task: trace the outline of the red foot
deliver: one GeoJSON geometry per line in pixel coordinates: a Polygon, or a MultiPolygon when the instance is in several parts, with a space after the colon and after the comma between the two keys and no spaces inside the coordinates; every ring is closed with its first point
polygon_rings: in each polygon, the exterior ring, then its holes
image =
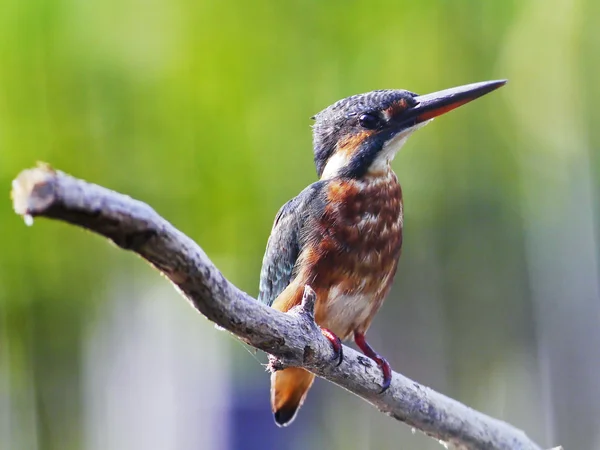
{"type": "Polygon", "coordinates": [[[381,369],[383,373],[383,380],[381,393],[385,392],[390,386],[392,377],[392,371],[390,366],[386,359],[377,354],[372,348],[366,341],[363,333],[355,332],[354,335],[355,342],[365,355],[374,360],[378,365],[381,369]]]}
{"type": "Polygon", "coordinates": [[[335,354],[334,359],[338,361],[336,366],[339,366],[343,360],[343,347],[340,338],[331,331],[325,328],[321,327],[321,331],[324,337],[326,337],[331,343],[335,354]]]}

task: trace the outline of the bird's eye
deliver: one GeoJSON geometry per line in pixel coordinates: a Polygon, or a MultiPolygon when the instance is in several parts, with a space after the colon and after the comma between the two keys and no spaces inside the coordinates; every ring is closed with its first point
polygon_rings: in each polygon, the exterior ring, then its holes
{"type": "Polygon", "coordinates": [[[378,127],[379,125],[379,118],[375,115],[371,113],[364,113],[359,116],[359,123],[361,127],[368,129],[374,129],[378,127]]]}

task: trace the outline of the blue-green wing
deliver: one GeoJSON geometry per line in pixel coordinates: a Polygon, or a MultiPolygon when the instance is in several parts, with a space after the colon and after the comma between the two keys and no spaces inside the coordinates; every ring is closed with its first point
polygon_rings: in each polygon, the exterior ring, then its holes
{"type": "Polygon", "coordinates": [[[323,190],[324,182],[318,182],[309,186],[296,197],[284,204],[276,216],[266,249],[261,270],[258,300],[270,306],[280,293],[287,287],[294,277],[294,269],[303,245],[303,238],[305,234],[303,229],[308,217],[315,213],[322,203],[320,194],[323,190]]]}

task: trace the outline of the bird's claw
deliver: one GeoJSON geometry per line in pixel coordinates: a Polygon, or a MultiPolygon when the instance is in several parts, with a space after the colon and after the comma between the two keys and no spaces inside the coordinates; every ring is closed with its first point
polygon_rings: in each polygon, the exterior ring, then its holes
{"type": "Polygon", "coordinates": [[[331,331],[325,328],[321,327],[321,331],[324,337],[328,339],[331,343],[334,351],[334,356],[333,361],[337,361],[336,367],[342,363],[343,359],[343,346],[340,338],[331,331]]]}
{"type": "Polygon", "coordinates": [[[383,372],[383,377],[382,388],[379,394],[383,394],[390,387],[392,378],[392,373],[391,366],[385,358],[379,357],[379,359],[374,359],[383,372]]]}
{"type": "Polygon", "coordinates": [[[363,352],[367,356],[371,359],[374,360],[381,369],[383,373],[383,377],[382,388],[380,394],[384,393],[391,385],[392,376],[392,372],[391,367],[387,360],[374,351],[372,347],[367,343],[365,337],[363,333],[355,332],[355,341],[357,345],[363,352]]]}

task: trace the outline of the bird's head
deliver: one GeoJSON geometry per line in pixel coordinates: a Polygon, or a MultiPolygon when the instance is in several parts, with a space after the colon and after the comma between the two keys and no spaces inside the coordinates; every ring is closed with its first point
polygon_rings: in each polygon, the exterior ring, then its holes
{"type": "Polygon", "coordinates": [[[340,100],[314,116],[313,137],[315,163],[319,177],[325,179],[340,176],[359,178],[370,172],[376,172],[384,170],[412,133],[438,116],[469,102],[506,84],[506,79],[472,84],[445,90],[421,96],[405,90],[379,90],[353,96],[340,100]]]}

